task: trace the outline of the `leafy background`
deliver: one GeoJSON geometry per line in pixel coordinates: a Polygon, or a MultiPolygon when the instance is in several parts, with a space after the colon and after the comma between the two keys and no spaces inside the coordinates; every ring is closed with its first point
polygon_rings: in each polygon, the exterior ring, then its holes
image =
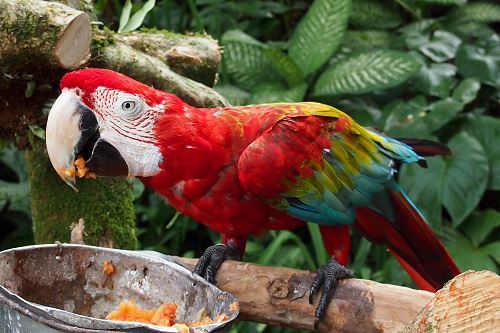
{"type": "MultiPolygon", "coordinates": [[[[275,1],[253,0],[243,2],[218,0],[160,1],[141,1],[97,0],[95,5],[99,19],[114,30],[129,31],[143,26],[182,32],[206,32],[219,40],[225,49],[216,89],[235,105],[279,101],[317,101],[332,104],[348,113],[364,125],[376,127],[393,136],[428,138],[446,143],[454,150],[454,156],[428,158],[428,170],[412,165],[402,166],[398,175],[401,185],[427,218],[461,268],[500,272],[500,37],[497,32],[500,24],[500,5],[493,1],[441,0],[355,0],[275,1]]],[[[178,214],[138,181],[130,180],[134,193],[140,248],[185,256],[199,256],[205,247],[219,241],[218,235],[185,216],[178,214]]],[[[2,142],[0,157],[0,250],[32,243],[30,211],[26,169],[23,157],[10,143],[2,142]]],[[[245,260],[271,265],[281,265],[314,270],[328,259],[315,224],[288,231],[270,231],[249,239],[245,260]]],[[[374,245],[353,233],[352,250],[349,265],[359,277],[389,283],[414,287],[413,283],[384,247],[374,245]]],[[[292,330],[241,321],[231,332],[292,332],[292,330]]]]}

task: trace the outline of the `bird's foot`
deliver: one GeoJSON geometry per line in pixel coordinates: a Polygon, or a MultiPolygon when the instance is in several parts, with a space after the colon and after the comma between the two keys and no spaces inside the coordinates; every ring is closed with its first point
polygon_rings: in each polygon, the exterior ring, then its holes
{"type": "Polygon", "coordinates": [[[328,306],[330,303],[338,283],[338,280],[343,279],[354,278],[354,274],[339,263],[337,261],[333,256],[325,265],[321,266],[310,288],[309,303],[312,304],[314,295],[321,289],[322,289],[319,301],[315,311],[314,329],[317,330],[321,319],[324,315],[328,306]]]}
{"type": "Polygon", "coordinates": [[[241,251],[235,246],[233,242],[229,242],[228,244],[219,244],[211,246],[206,249],[204,253],[199,259],[194,269],[194,273],[195,273],[206,279],[208,282],[213,283],[215,280],[215,276],[219,267],[225,259],[241,260],[242,256],[241,251]]]}

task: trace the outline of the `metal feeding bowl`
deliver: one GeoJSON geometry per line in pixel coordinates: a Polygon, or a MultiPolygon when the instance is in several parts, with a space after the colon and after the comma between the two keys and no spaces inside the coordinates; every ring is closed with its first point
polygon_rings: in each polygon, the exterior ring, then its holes
{"type": "Polygon", "coordinates": [[[139,323],[105,320],[106,315],[117,308],[121,301],[134,300],[136,305],[144,309],[156,309],[164,303],[175,302],[178,306],[177,313],[177,321],[193,321],[202,309],[212,319],[223,312],[230,318],[224,322],[189,328],[192,333],[226,332],[239,312],[236,298],[230,294],[222,291],[185,268],[172,262],[148,253],[69,244],[53,244],[17,248],[0,252],[0,332],[83,332],[87,333],[126,332],[178,332],[176,328],[139,323]],[[105,260],[114,266],[114,273],[106,274],[102,269],[105,260]]]}

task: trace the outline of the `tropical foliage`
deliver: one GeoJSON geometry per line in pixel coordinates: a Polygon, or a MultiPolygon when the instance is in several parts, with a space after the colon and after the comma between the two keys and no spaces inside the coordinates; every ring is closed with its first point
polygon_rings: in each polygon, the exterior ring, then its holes
{"type": "MultiPolygon", "coordinates": [[[[179,31],[205,31],[221,41],[224,51],[219,81],[215,88],[234,104],[312,100],[332,104],[350,114],[362,124],[376,127],[393,136],[431,138],[448,144],[454,152],[454,156],[428,158],[428,170],[412,165],[401,166],[398,181],[426,216],[462,269],[500,271],[500,81],[500,35],[494,30],[500,25],[500,5],[492,1],[442,0],[316,0],[311,2],[286,0],[277,1],[169,0],[125,2],[114,0],[97,0],[96,7],[99,17],[105,24],[122,31],[134,30],[140,25],[179,31]]],[[[130,181],[135,193],[140,247],[185,256],[199,256],[206,246],[218,241],[218,235],[184,216],[180,216],[137,181],[130,181]]],[[[269,232],[250,239],[245,259],[269,265],[283,265],[314,270],[328,258],[315,225],[293,231],[269,232]]],[[[0,242],[1,249],[30,243],[29,201],[22,156],[11,147],[5,147],[0,155],[0,200],[1,228],[10,234],[0,242]]],[[[350,263],[357,276],[387,283],[413,286],[408,276],[385,249],[354,235],[350,263]]],[[[284,332],[282,328],[250,323],[238,323],[233,332],[284,332]]]]}

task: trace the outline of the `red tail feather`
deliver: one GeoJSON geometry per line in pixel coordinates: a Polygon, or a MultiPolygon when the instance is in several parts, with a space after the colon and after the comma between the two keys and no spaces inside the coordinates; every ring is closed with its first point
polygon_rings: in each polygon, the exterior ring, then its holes
{"type": "Polygon", "coordinates": [[[434,232],[421,215],[406,198],[401,192],[390,190],[390,195],[394,207],[395,219],[394,224],[382,215],[368,208],[357,208],[356,215],[355,228],[372,242],[385,244],[398,260],[420,288],[432,291],[442,288],[443,284],[461,272],[434,232]]]}

